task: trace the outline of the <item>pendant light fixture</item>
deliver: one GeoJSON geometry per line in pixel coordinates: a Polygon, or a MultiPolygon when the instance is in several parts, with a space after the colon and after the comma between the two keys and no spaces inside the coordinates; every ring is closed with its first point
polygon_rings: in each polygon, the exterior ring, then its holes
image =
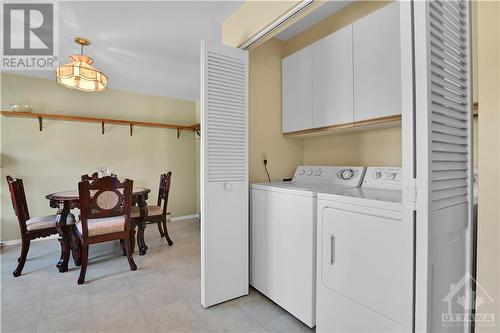
{"type": "Polygon", "coordinates": [[[108,85],[108,77],[92,66],[93,59],[83,54],[83,47],[91,44],[88,40],[77,36],[74,41],[81,46],[81,54],[74,54],[69,57],[71,61],[70,63],[60,66],[56,70],[56,78],[57,82],[66,87],[72,89],[76,89],[87,92],[98,92],[106,90],[108,85]]]}

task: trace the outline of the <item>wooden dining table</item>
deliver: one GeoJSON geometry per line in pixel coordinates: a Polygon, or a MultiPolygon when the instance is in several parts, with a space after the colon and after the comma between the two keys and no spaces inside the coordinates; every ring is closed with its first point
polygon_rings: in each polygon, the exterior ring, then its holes
{"type": "MultiPolygon", "coordinates": [[[[65,191],[57,192],[46,195],[46,199],[48,199],[50,207],[58,209],[56,217],[56,227],[59,234],[58,240],[61,246],[61,254],[59,262],[56,265],[60,272],[66,272],[68,269],[68,264],[70,253],[72,254],[75,266],[80,266],[80,256],[78,252],[77,239],[71,228],[66,225],[66,221],[72,209],[80,208],[79,195],[78,190],[65,191]]],[[[146,201],[151,190],[147,188],[138,187],[134,187],[132,195],[132,205],[137,205],[140,211],[141,221],[146,216],[146,201]]],[[[144,255],[147,249],[144,239],[144,234],[145,224],[138,224],[138,240],[139,254],[144,255]]],[[[136,225],[132,225],[131,231],[132,249],[135,247],[135,231],[136,225]]]]}

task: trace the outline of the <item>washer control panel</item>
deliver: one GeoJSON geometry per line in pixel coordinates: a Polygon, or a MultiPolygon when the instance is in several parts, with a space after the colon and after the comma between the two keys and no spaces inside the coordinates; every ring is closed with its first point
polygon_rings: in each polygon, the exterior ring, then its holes
{"type": "Polygon", "coordinates": [[[369,187],[392,188],[400,188],[402,179],[402,171],[401,167],[367,167],[366,172],[363,183],[362,187],[369,187]]]}
{"type": "Polygon", "coordinates": [[[292,182],[309,182],[331,184],[340,184],[348,186],[360,186],[364,175],[365,168],[357,166],[297,166],[292,182]]]}

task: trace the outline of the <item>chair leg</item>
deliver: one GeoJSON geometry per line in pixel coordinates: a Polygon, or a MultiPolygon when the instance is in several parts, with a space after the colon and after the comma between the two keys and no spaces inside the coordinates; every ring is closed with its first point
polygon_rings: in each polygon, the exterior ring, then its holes
{"type": "Polygon", "coordinates": [[[136,235],[135,227],[133,227],[132,229],[131,227],[130,234],[131,251],[131,253],[134,253],[135,249],[135,233],[136,235]]]}
{"type": "Polygon", "coordinates": [[[173,242],[169,236],[167,226],[166,219],[164,219],[162,220],[163,226],[164,234],[169,246],[172,246],[173,242]]]}
{"type": "Polygon", "coordinates": [[[30,245],[30,239],[24,238],[22,240],[21,251],[21,255],[19,259],[18,258],[18,263],[17,267],[13,273],[14,277],[16,277],[20,276],[23,268],[25,264],[30,245]]]}
{"type": "Polygon", "coordinates": [[[126,252],[127,257],[129,264],[131,270],[134,271],[138,268],[137,267],[134,261],[132,256],[130,236],[124,239],[126,252]]]}
{"type": "Polygon", "coordinates": [[[123,256],[126,256],[126,253],[125,242],[122,238],[120,241],[120,246],[121,244],[123,256]]]}
{"type": "Polygon", "coordinates": [[[80,275],[78,280],[78,284],[83,284],[85,281],[86,269],[87,271],[88,257],[89,248],[88,244],[82,244],[81,249],[81,262],[80,275]]]}
{"type": "Polygon", "coordinates": [[[161,221],[159,221],[158,220],[157,225],[160,235],[160,237],[163,237],[164,235],[164,231],[162,230],[161,221]]]}

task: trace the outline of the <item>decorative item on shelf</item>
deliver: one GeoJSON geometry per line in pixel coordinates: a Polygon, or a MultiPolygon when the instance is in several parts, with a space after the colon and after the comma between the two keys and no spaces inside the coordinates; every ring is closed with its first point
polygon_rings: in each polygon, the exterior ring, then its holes
{"type": "Polygon", "coordinates": [[[70,89],[76,89],[87,92],[98,92],[106,90],[108,85],[108,80],[107,76],[92,66],[93,59],[83,54],[83,47],[91,44],[88,40],[77,36],[74,41],[81,46],[81,54],[74,54],[69,57],[72,62],[58,67],[56,70],[56,78],[57,82],[70,89]]]}
{"type": "Polygon", "coordinates": [[[22,104],[10,104],[9,106],[11,111],[18,112],[32,112],[32,107],[30,104],[24,103],[20,103],[22,104]]]}

